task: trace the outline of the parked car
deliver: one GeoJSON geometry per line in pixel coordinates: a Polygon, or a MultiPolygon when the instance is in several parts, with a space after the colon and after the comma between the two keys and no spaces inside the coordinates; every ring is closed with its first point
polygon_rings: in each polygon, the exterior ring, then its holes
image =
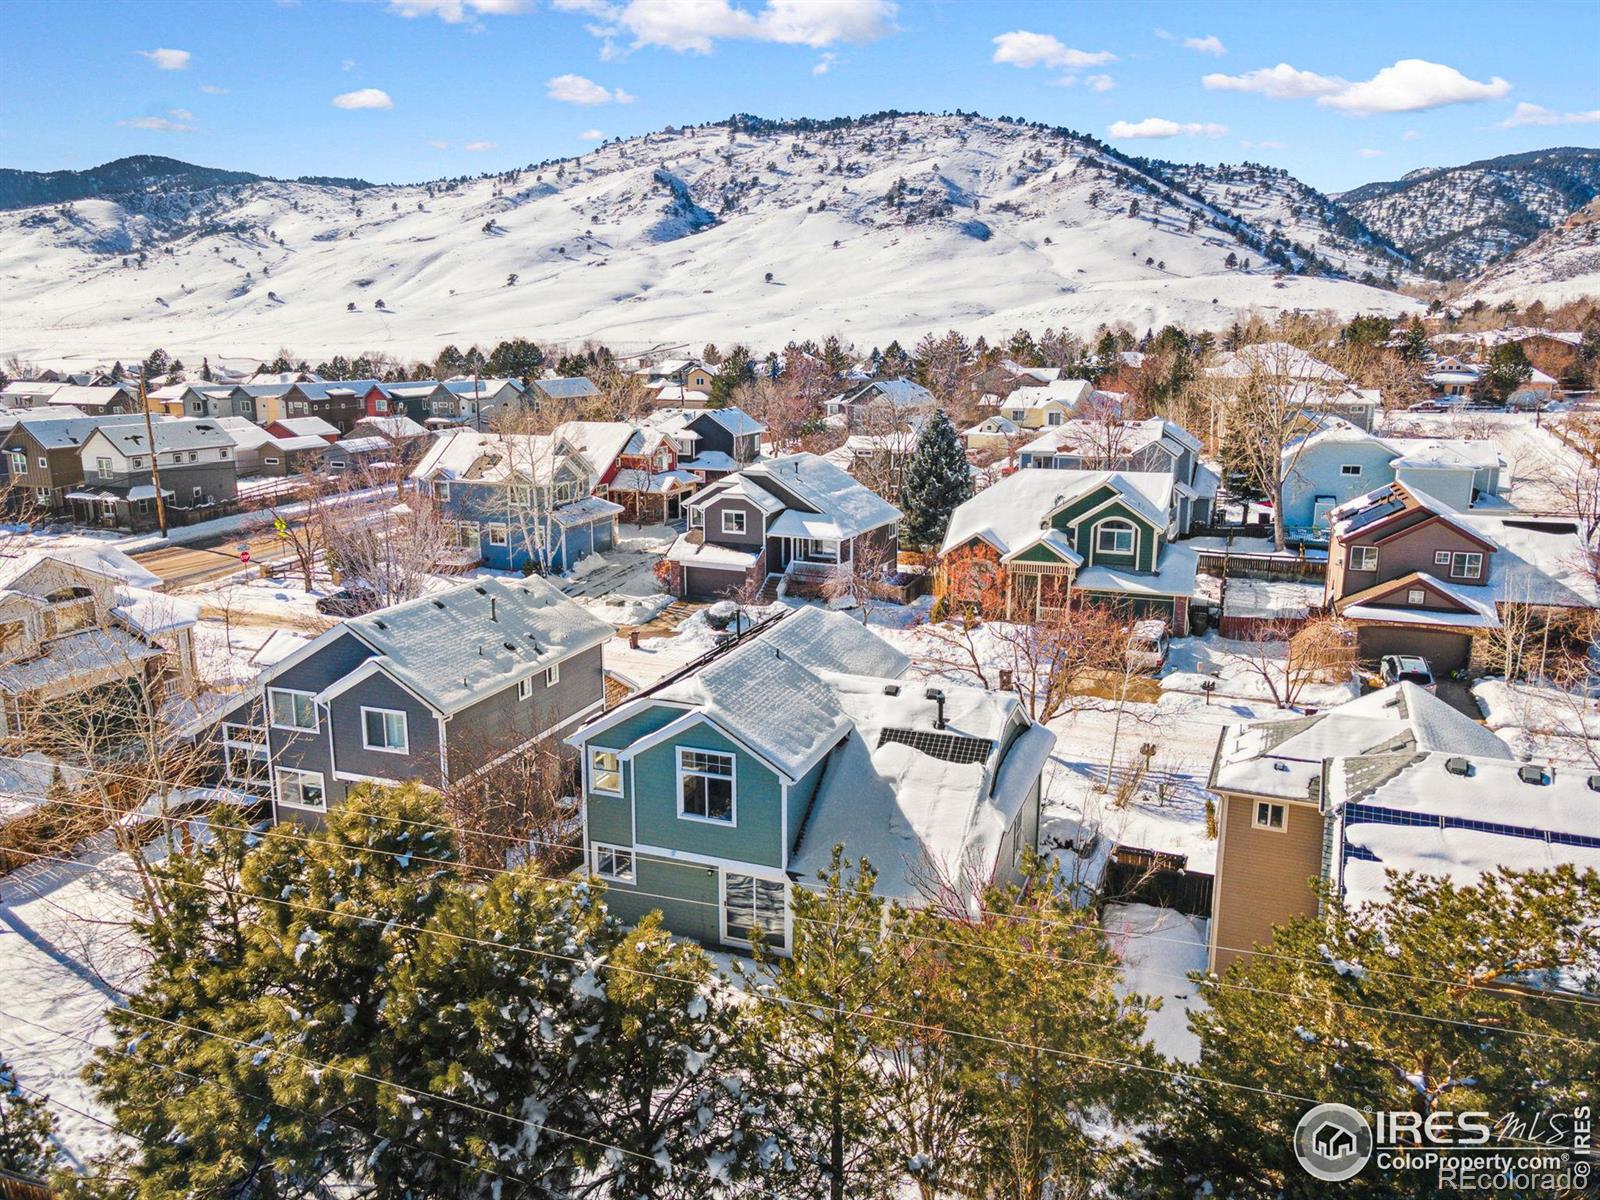
{"type": "Polygon", "coordinates": [[[1445,406],[1437,400],[1431,399],[1417,402],[1409,405],[1407,411],[1419,413],[1438,413],[1446,411],[1445,406]]]}
{"type": "Polygon", "coordinates": [[[1412,683],[1431,691],[1435,690],[1436,684],[1428,661],[1420,656],[1406,655],[1388,655],[1380,659],[1380,674],[1384,687],[1403,681],[1412,683]]]}
{"type": "Polygon", "coordinates": [[[363,615],[380,607],[380,600],[377,593],[369,589],[358,587],[342,590],[319,598],[314,604],[318,612],[327,615],[343,618],[363,615]]]}
{"type": "Polygon", "coordinates": [[[1169,649],[1170,631],[1167,622],[1158,618],[1150,618],[1135,622],[1129,634],[1126,645],[1126,652],[1129,663],[1133,668],[1145,672],[1158,673],[1165,664],[1169,649]]]}

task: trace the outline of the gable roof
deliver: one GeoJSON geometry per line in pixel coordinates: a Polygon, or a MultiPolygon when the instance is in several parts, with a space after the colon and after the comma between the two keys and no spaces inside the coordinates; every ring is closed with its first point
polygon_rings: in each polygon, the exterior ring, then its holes
{"type": "Polygon", "coordinates": [[[1003,399],[1001,407],[1014,410],[1039,409],[1060,405],[1070,410],[1094,393],[1094,383],[1078,379],[1054,379],[1043,386],[1019,388],[1003,399]]]}
{"type": "MultiPolygon", "coordinates": [[[[152,423],[153,447],[156,452],[164,452],[234,446],[233,437],[213,418],[179,418],[152,423]]],[[[105,439],[125,455],[142,455],[152,451],[152,438],[147,436],[141,415],[137,422],[130,424],[103,424],[84,441],[86,446],[97,437],[105,439]]]]}
{"type": "Polygon", "coordinates": [[[1434,625],[1491,629],[1501,627],[1501,622],[1493,604],[1471,593],[1475,590],[1454,586],[1427,572],[1414,571],[1405,575],[1345,596],[1336,601],[1334,607],[1342,616],[1401,624],[1434,625]],[[1414,587],[1429,590],[1455,605],[1454,611],[1418,606],[1387,606],[1384,601],[1414,587]]]}
{"type": "MultiPolygon", "coordinates": [[[[42,447],[48,449],[65,449],[79,447],[99,428],[116,426],[136,422],[142,430],[144,414],[113,414],[77,417],[51,415],[46,416],[21,416],[14,426],[23,430],[42,447]]],[[[152,424],[157,427],[168,419],[152,416],[152,424]]]]}
{"type": "Polygon", "coordinates": [[[338,428],[319,416],[309,416],[307,417],[291,417],[281,418],[270,423],[286,430],[293,436],[315,436],[322,437],[339,434],[338,428]]]}
{"type": "Polygon", "coordinates": [[[419,480],[466,480],[490,483],[521,481],[543,483],[552,479],[562,462],[571,462],[586,471],[592,470],[587,461],[563,440],[547,435],[504,435],[459,428],[436,437],[411,472],[411,478],[419,480]]]}
{"type": "Polygon", "coordinates": [[[819,607],[807,606],[792,611],[772,629],[760,635],[764,643],[809,670],[851,671],[862,674],[884,677],[900,677],[910,668],[911,658],[858,621],[819,607]]]}
{"type": "Polygon", "coordinates": [[[736,406],[728,406],[720,408],[706,408],[689,415],[689,424],[702,419],[709,419],[722,426],[732,435],[737,436],[762,433],[767,430],[765,425],[736,406]]]}
{"type": "Polygon", "coordinates": [[[758,462],[745,468],[737,475],[764,487],[768,480],[779,491],[779,500],[786,491],[815,511],[829,517],[844,539],[899,521],[901,511],[834,464],[815,454],[799,452],[758,462]]]}
{"type": "Polygon", "coordinates": [[[534,380],[530,386],[550,399],[569,399],[584,398],[599,395],[600,391],[594,383],[584,376],[534,380]]]}
{"type": "Polygon", "coordinates": [[[1036,540],[1052,513],[1101,487],[1110,487],[1135,511],[1161,531],[1166,531],[1173,479],[1161,472],[1123,472],[1029,467],[1007,476],[957,507],[950,520],[939,554],[945,554],[978,536],[1007,556],[1036,540]]]}
{"type": "Polygon", "coordinates": [[[589,461],[598,476],[605,476],[626,447],[638,428],[632,422],[570,421],[557,426],[553,434],[578,450],[589,461]]]}

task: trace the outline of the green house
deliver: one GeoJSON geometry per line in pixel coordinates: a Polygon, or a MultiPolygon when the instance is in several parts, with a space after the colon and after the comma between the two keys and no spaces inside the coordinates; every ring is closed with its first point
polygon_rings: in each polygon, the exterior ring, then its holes
{"type": "MultiPolygon", "coordinates": [[[[1015,619],[1033,619],[1057,613],[1079,598],[1118,605],[1135,618],[1159,617],[1180,633],[1187,628],[1187,604],[1194,590],[1198,559],[1191,549],[1177,540],[1179,492],[1169,473],[1030,468],[1008,476],[955,509],[939,554],[943,564],[960,555],[972,555],[992,568],[978,583],[993,578],[1004,590],[1004,612],[1015,619]]],[[[957,593],[975,584],[967,577],[954,587],[957,593]]],[[[977,597],[953,593],[952,598],[966,602],[977,597]]],[[[951,587],[951,572],[941,572],[947,589],[951,587]]]]}
{"type": "Polygon", "coordinates": [[[760,940],[783,952],[792,944],[790,890],[814,883],[836,844],[878,870],[880,893],[915,905],[937,883],[963,887],[1015,877],[1025,849],[1037,844],[1042,771],[1055,737],[1029,719],[1014,694],[907,681],[908,658],[847,615],[804,607],[762,627],[589,722],[567,740],[583,750],[584,842],[590,871],[606,883],[611,908],[630,920],[659,909],[672,932],[714,946],[746,948],[760,940]]]}

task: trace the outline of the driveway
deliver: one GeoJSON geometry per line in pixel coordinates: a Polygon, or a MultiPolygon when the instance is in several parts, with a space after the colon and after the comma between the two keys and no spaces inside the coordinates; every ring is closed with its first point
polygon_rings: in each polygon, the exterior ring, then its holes
{"type": "Polygon", "coordinates": [[[1474,721],[1483,722],[1483,713],[1471,692],[1469,683],[1460,680],[1448,679],[1439,679],[1436,683],[1436,696],[1474,721]]]}

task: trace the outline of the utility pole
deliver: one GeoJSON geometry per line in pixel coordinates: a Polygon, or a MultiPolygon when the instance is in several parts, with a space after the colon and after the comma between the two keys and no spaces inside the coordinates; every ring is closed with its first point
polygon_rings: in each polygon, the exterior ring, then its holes
{"type": "Polygon", "coordinates": [[[141,407],[143,411],[148,444],[150,452],[150,472],[160,533],[163,538],[167,537],[168,531],[164,500],[159,474],[158,455],[154,442],[152,415],[148,406],[145,373],[141,369],[139,395],[141,407]]]}

